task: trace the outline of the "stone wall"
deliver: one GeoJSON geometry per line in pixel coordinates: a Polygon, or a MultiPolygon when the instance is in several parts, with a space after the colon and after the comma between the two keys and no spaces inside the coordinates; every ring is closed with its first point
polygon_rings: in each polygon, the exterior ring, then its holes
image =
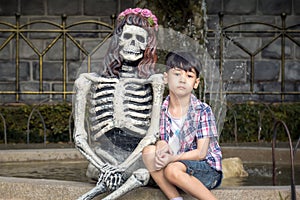
{"type": "MultiPolygon", "coordinates": [[[[223,28],[237,23],[250,22],[259,22],[267,24],[268,26],[260,24],[249,24],[226,29],[233,32],[227,34],[231,39],[224,39],[223,76],[227,90],[232,92],[228,97],[228,101],[246,101],[250,100],[257,101],[277,102],[282,100],[287,101],[300,101],[300,88],[299,84],[300,78],[300,53],[299,39],[300,4],[300,0],[211,0],[207,1],[208,25],[209,29],[216,30],[216,25],[219,24],[219,13],[223,12],[223,28]],[[280,37],[273,41],[281,32],[282,26],[291,27],[286,30],[294,31],[297,30],[297,33],[287,33],[296,41],[293,41],[289,38],[285,37],[283,42],[280,37]],[[247,94],[247,91],[251,90],[250,82],[252,74],[253,76],[253,94],[247,94]],[[247,52],[243,50],[231,41],[236,41],[244,48],[246,48],[247,52]],[[257,31],[252,33],[242,33],[246,30],[252,30],[257,31]],[[253,55],[253,66],[251,64],[251,55],[253,55]],[[234,94],[239,91],[245,94],[234,94]],[[251,67],[253,67],[253,74],[251,72],[251,67]],[[270,26],[277,26],[278,29],[270,26]],[[284,95],[279,95],[282,91],[284,95]],[[297,24],[297,27],[291,28],[297,24]],[[285,49],[282,51],[282,45],[285,49]],[[287,14],[282,16],[282,13],[287,14]]],[[[209,35],[209,46],[211,50],[214,49],[214,39],[213,35],[209,35]]]]}
{"type": "MultiPolygon", "coordinates": [[[[28,103],[45,99],[61,101],[65,96],[59,92],[65,93],[67,101],[71,101],[72,86],[78,71],[86,56],[73,42],[67,41],[66,45],[68,50],[65,70],[62,66],[62,49],[63,45],[61,40],[42,56],[38,57],[55,38],[54,33],[38,33],[26,35],[37,50],[33,50],[21,37],[19,50],[17,53],[15,40],[6,43],[9,33],[5,32],[7,26],[0,25],[3,30],[0,34],[0,102],[24,102],[28,103]],[[43,58],[43,85],[40,84],[40,58],[43,58]],[[16,53],[20,55],[19,71],[16,70],[16,53]],[[29,92],[15,95],[14,90],[29,92]],[[16,85],[16,73],[18,74],[19,79],[16,85]],[[63,82],[66,77],[65,84],[63,82]]],[[[259,101],[300,101],[300,55],[299,46],[289,39],[285,39],[285,55],[284,62],[282,62],[282,42],[279,38],[253,56],[253,66],[249,55],[233,44],[231,40],[224,39],[223,76],[227,90],[232,93],[228,96],[229,101],[246,101],[250,100],[259,101]],[[251,67],[253,67],[253,90],[249,93],[251,87],[251,67]],[[292,93],[284,96],[279,95],[282,91],[292,93]],[[284,65],[284,77],[281,66],[284,65]]],[[[84,20],[96,20],[112,24],[111,14],[116,14],[128,7],[133,7],[137,1],[130,0],[14,0],[1,0],[0,5],[0,21],[16,25],[15,13],[20,13],[20,24],[25,24],[37,20],[49,20],[62,25],[62,13],[67,16],[66,23],[70,24],[84,20]]],[[[300,0],[207,0],[208,27],[211,32],[208,33],[208,49],[219,62],[218,44],[214,33],[219,23],[219,12],[223,12],[223,27],[236,23],[250,21],[258,21],[282,27],[281,13],[287,13],[286,26],[297,24],[300,20],[300,0]]],[[[259,32],[254,33],[231,33],[232,38],[239,41],[252,54],[277,35],[273,33],[266,34],[259,32]]],[[[76,33],[75,38],[78,43],[89,50],[89,46],[95,46],[98,38],[103,39],[103,34],[76,33]]],[[[250,24],[243,27],[232,29],[238,31],[249,28],[254,30],[265,31],[266,27],[255,24],[250,24]]],[[[95,25],[84,25],[81,29],[99,28],[95,25]]],[[[299,43],[299,34],[292,37],[299,43]]]]}

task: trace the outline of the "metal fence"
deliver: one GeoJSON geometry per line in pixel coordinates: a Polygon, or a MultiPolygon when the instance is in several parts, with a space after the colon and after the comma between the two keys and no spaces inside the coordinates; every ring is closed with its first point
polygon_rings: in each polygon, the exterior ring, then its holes
{"type": "MultiPolygon", "coordinates": [[[[83,57],[87,60],[87,67],[86,71],[89,72],[91,67],[91,60],[93,55],[108,39],[112,34],[114,27],[114,16],[111,24],[106,23],[98,20],[84,20],[71,23],[67,20],[67,16],[63,15],[60,23],[55,22],[48,20],[35,20],[28,22],[22,23],[21,16],[17,14],[15,20],[15,24],[0,21],[0,53],[4,51],[10,44],[15,52],[11,61],[15,69],[12,73],[5,74],[1,75],[7,80],[15,86],[10,88],[0,88],[0,96],[9,95],[14,95],[17,103],[20,99],[20,95],[62,95],[62,99],[64,100],[73,94],[72,87],[67,87],[68,84],[72,85],[73,82],[68,79],[68,61],[75,58],[69,58],[68,56],[75,48],[79,50],[80,54],[77,62],[81,62],[83,57]],[[55,89],[44,86],[52,80],[45,80],[45,59],[50,53],[53,54],[53,48],[59,56],[55,59],[60,62],[62,69],[61,77],[56,82],[61,85],[60,89],[55,89]],[[22,62],[35,59],[37,63],[37,67],[33,69],[38,71],[37,77],[38,87],[29,90],[25,87],[21,88],[21,81],[24,77],[22,70],[22,62]],[[19,55],[25,45],[28,49],[34,53],[28,57],[23,57],[19,55]],[[82,40],[93,40],[99,43],[91,49],[82,40]],[[48,42],[45,44],[35,43],[42,40],[48,42]],[[57,45],[61,45],[60,50],[56,50],[57,45]],[[9,78],[6,76],[14,76],[9,78]]],[[[291,26],[286,26],[286,20],[287,16],[283,13],[280,18],[281,20],[281,25],[276,25],[257,21],[241,22],[223,26],[224,15],[219,13],[219,26],[218,30],[208,30],[208,34],[218,35],[218,40],[216,45],[218,49],[218,53],[215,57],[219,64],[220,71],[222,74],[224,82],[227,86],[225,90],[220,92],[227,94],[229,97],[233,95],[248,96],[258,96],[257,100],[265,101],[259,96],[271,95],[280,96],[279,101],[300,101],[300,88],[298,87],[300,79],[295,77],[289,78],[286,73],[286,60],[294,61],[296,66],[295,73],[299,73],[300,55],[286,59],[287,40],[295,46],[293,46],[295,53],[300,47],[300,24],[296,24],[291,26]],[[270,89],[262,88],[262,84],[270,81],[257,80],[256,77],[259,72],[255,68],[256,63],[262,60],[279,62],[280,68],[277,80],[273,80],[274,87],[270,89]],[[245,76],[244,80],[231,80],[223,77],[229,73],[226,64],[233,60],[238,60],[242,63],[247,63],[244,70],[245,76]],[[280,39],[280,52],[277,58],[272,58],[266,59],[257,56],[278,41],[280,39]],[[248,38],[268,38],[268,41],[263,43],[256,49],[249,49],[242,41],[248,38]],[[245,55],[240,58],[230,58],[227,51],[229,45],[234,46],[240,51],[244,52],[245,55]],[[286,98],[286,96],[293,96],[293,98],[286,98]]],[[[7,82],[0,79],[3,84],[7,82]]],[[[6,59],[3,54],[2,60],[6,59]]]]}
{"type": "MultiPolygon", "coordinates": [[[[112,34],[114,27],[114,22],[115,18],[113,15],[111,24],[106,23],[98,20],[85,20],[73,22],[67,21],[67,15],[62,15],[60,23],[48,20],[31,20],[33,21],[23,23],[20,15],[16,13],[15,24],[0,21],[0,36],[1,40],[0,47],[0,52],[11,45],[14,52],[14,57],[10,60],[14,64],[7,67],[15,65],[14,75],[11,79],[7,78],[4,80],[9,80],[10,82],[14,82],[14,90],[0,90],[0,95],[15,95],[15,100],[17,103],[20,99],[20,95],[34,95],[55,94],[59,94],[63,96],[62,100],[66,100],[67,95],[71,95],[73,93],[72,89],[67,89],[67,84],[70,82],[67,77],[68,68],[67,64],[69,52],[72,52],[75,47],[80,51],[78,62],[82,62],[81,58],[84,57],[87,62],[87,67],[86,72],[90,72],[91,66],[91,59],[95,51],[101,47],[112,34]],[[45,87],[44,68],[45,59],[51,50],[54,51],[59,51],[51,54],[58,54],[57,58],[53,58],[59,60],[62,67],[62,76],[57,80],[61,86],[61,91],[56,91],[45,87]],[[38,76],[38,87],[34,90],[21,89],[20,85],[22,69],[21,61],[26,60],[27,61],[32,58],[36,59],[38,67],[37,66],[38,76]],[[19,55],[23,47],[27,47],[27,52],[34,52],[30,56],[23,58],[19,55]],[[92,49],[86,46],[84,42],[92,39],[98,43],[92,49]],[[61,44],[60,48],[56,47],[61,44]]],[[[12,72],[1,76],[13,76],[12,72]]],[[[1,60],[6,60],[4,53],[1,60]]]]}
{"type": "MultiPolygon", "coordinates": [[[[257,21],[251,21],[241,22],[224,25],[224,14],[219,12],[219,30],[209,30],[208,33],[219,34],[219,61],[220,72],[224,75],[226,72],[226,62],[234,61],[238,60],[246,64],[246,77],[243,83],[242,89],[236,89],[240,80],[226,80],[223,76],[224,84],[231,84],[232,87],[228,87],[224,92],[230,97],[232,95],[259,96],[274,95],[281,98],[276,101],[300,101],[300,90],[299,86],[300,78],[300,55],[296,53],[300,51],[300,23],[287,26],[287,15],[283,12],[279,18],[281,22],[280,25],[257,21]],[[273,80],[274,86],[268,89],[259,86],[259,84],[270,83],[269,77],[266,77],[267,80],[260,80],[256,77],[261,73],[255,66],[259,61],[264,61],[272,63],[274,61],[279,63],[279,71],[277,80],[273,80]],[[244,53],[244,55],[240,54],[240,58],[234,57],[230,57],[228,54],[228,46],[235,46],[235,51],[240,51],[244,53]],[[265,51],[275,46],[279,51],[276,56],[272,55],[267,58],[260,55],[265,51]],[[250,49],[244,41],[248,38],[248,45],[256,39],[266,40],[254,49],[250,49]],[[289,66],[289,74],[287,74],[287,62],[293,62],[293,66],[289,66]],[[292,51],[287,57],[287,50],[292,51]],[[295,98],[290,98],[285,96],[292,96],[295,98]],[[288,42],[290,46],[286,46],[288,42]],[[278,45],[278,40],[281,43],[278,45]]],[[[261,102],[266,99],[260,98],[261,102]]]]}

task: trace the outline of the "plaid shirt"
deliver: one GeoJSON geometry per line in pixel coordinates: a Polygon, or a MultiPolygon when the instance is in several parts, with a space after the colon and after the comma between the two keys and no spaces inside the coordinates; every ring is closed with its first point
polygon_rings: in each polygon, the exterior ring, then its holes
{"type": "MultiPolygon", "coordinates": [[[[218,171],[222,171],[222,164],[221,166],[222,154],[221,149],[218,143],[218,136],[214,116],[211,109],[207,104],[200,101],[192,94],[189,108],[187,116],[182,127],[181,131],[180,152],[186,152],[197,148],[197,139],[209,137],[210,139],[210,143],[208,148],[208,152],[205,159],[210,166],[218,171]]],[[[160,132],[161,140],[169,141],[169,137],[171,132],[171,118],[168,113],[169,97],[168,95],[162,105],[161,113],[160,126],[160,132]]]]}

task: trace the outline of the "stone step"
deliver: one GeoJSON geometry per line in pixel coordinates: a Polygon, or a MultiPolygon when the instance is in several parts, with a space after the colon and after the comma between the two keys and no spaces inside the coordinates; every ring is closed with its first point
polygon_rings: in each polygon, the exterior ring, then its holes
{"type": "MultiPolygon", "coordinates": [[[[19,178],[7,177],[0,177],[0,200],[30,200],[34,199],[43,200],[74,200],[86,192],[94,187],[94,185],[89,183],[83,183],[79,182],[38,179],[19,178]]],[[[271,200],[290,199],[290,186],[245,186],[241,187],[221,187],[212,191],[217,198],[221,200],[271,200]]],[[[129,192],[120,198],[120,200],[168,200],[158,188],[142,187],[129,192]]],[[[296,186],[296,195],[297,199],[300,199],[300,186],[296,186]]],[[[182,194],[185,200],[193,200],[194,198],[186,194],[182,194]]],[[[99,200],[107,194],[103,194],[95,198],[95,200],[99,200]]]]}

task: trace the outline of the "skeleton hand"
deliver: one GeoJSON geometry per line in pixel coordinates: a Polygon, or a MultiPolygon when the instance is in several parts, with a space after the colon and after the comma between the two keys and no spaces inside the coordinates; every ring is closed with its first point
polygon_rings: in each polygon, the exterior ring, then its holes
{"type": "Polygon", "coordinates": [[[103,183],[104,182],[109,190],[113,190],[117,189],[120,185],[122,185],[124,181],[123,178],[123,174],[124,170],[115,167],[111,165],[106,163],[101,170],[97,184],[103,183]]]}

